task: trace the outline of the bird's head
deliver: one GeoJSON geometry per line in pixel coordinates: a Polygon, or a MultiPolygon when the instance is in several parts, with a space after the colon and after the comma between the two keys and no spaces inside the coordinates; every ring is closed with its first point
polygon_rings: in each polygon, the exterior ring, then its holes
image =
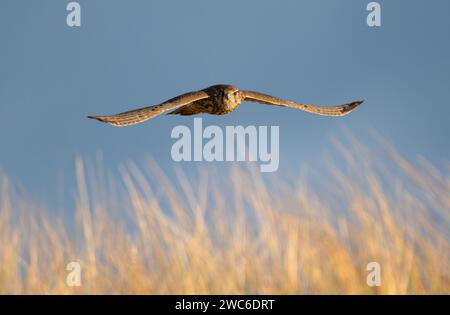
{"type": "Polygon", "coordinates": [[[240,104],[245,96],[243,94],[237,87],[230,85],[226,87],[224,91],[225,98],[226,100],[235,104],[240,104]]]}

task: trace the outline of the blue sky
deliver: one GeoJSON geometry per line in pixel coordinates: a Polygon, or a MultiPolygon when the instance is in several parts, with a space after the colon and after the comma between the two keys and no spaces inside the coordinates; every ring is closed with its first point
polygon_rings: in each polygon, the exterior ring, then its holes
{"type": "Polygon", "coordinates": [[[280,172],[288,173],[300,164],[314,161],[333,151],[329,138],[334,135],[340,138],[343,126],[362,139],[368,137],[368,130],[375,130],[409,156],[422,155],[437,163],[450,158],[449,90],[450,84],[449,1],[382,1],[382,27],[370,29],[366,23],[368,1],[297,1],[268,1],[254,0],[236,1],[184,0],[160,1],[81,1],[81,28],[69,28],[66,24],[66,6],[69,1],[53,0],[32,1],[2,0],[0,4],[0,170],[38,194],[51,194],[63,173],[68,183],[72,181],[75,155],[92,159],[99,150],[103,153],[106,166],[113,169],[128,160],[141,161],[151,154],[163,168],[170,170],[176,163],[171,160],[170,150],[174,140],[170,138],[171,128],[181,124],[192,125],[193,117],[162,116],[140,125],[127,128],[116,128],[85,119],[86,115],[114,113],[146,105],[153,105],[182,93],[220,83],[232,83],[243,89],[258,90],[291,100],[322,105],[366,99],[363,106],[342,119],[320,117],[289,109],[245,103],[238,110],[227,116],[202,116],[204,124],[225,125],[280,125],[280,172]]]}

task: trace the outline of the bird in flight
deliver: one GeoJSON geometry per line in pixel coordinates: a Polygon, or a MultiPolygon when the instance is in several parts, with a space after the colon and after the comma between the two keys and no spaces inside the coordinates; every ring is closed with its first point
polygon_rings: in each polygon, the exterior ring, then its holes
{"type": "Polygon", "coordinates": [[[208,114],[219,115],[227,114],[235,110],[244,101],[248,101],[277,106],[289,107],[324,116],[344,116],[360,105],[364,101],[357,101],[341,105],[333,106],[316,106],[287,101],[265,94],[258,92],[241,90],[232,85],[214,85],[198,91],[186,93],[175,97],[160,104],[141,108],[117,114],[111,115],[88,116],[88,118],[94,119],[109,124],[120,127],[138,124],[172,109],[168,114],[175,115],[192,115],[204,113],[208,114]]]}

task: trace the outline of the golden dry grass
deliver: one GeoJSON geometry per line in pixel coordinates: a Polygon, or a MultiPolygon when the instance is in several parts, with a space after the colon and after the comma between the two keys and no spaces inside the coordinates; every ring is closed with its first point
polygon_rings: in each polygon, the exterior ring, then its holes
{"type": "Polygon", "coordinates": [[[350,147],[335,143],[346,165],[338,167],[328,163],[328,172],[316,172],[312,169],[303,168],[299,176],[263,180],[253,168],[235,167],[226,172],[214,171],[198,172],[198,176],[188,176],[179,169],[177,182],[171,182],[154,163],[138,166],[131,163],[122,169],[120,182],[104,175],[99,166],[87,167],[79,158],[76,162],[76,210],[73,219],[69,211],[52,211],[18,193],[6,177],[2,177],[0,201],[0,294],[28,293],[71,294],[75,293],[96,294],[100,293],[211,294],[298,294],[325,293],[350,294],[410,294],[450,294],[450,219],[450,178],[448,169],[438,169],[423,160],[411,163],[388,147],[378,152],[369,151],[354,140],[350,147]],[[70,288],[66,284],[66,263],[77,260],[82,265],[82,286],[70,288]],[[381,264],[381,287],[368,287],[366,265],[373,260],[381,264]]]}

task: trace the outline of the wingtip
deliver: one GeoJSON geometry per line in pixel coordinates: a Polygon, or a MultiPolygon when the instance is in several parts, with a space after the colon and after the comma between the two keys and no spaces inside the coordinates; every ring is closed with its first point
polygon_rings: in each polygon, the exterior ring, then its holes
{"type": "Polygon", "coordinates": [[[359,100],[347,104],[343,106],[342,110],[339,116],[343,116],[347,115],[361,105],[364,101],[365,100],[359,100]]]}
{"type": "Polygon", "coordinates": [[[87,118],[96,120],[101,121],[103,121],[101,117],[99,116],[93,116],[89,115],[88,117],[87,115],[87,118]]]}
{"type": "Polygon", "coordinates": [[[363,103],[364,103],[365,100],[360,100],[356,101],[352,103],[351,104],[351,108],[352,110],[358,107],[363,103]]]}
{"type": "Polygon", "coordinates": [[[103,123],[111,125],[117,127],[122,127],[127,126],[132,124],[121,123],[123,124],[118,123],[117,121],[111,120],[110,121],[109,116],[87,116],[87,118],[96,120],[103,123]]]}

